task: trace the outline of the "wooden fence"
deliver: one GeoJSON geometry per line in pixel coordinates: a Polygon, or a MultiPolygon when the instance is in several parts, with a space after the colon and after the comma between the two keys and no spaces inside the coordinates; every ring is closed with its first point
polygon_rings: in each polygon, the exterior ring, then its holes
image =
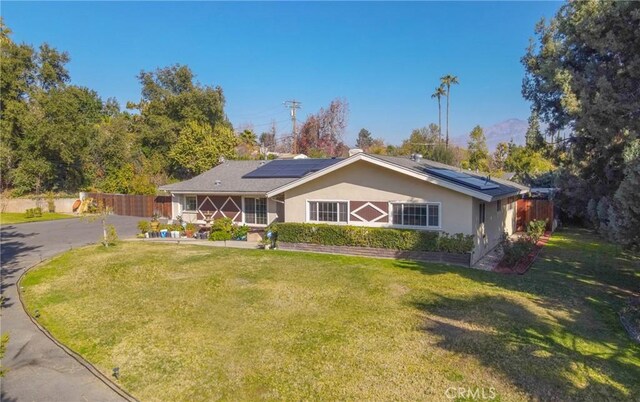
{"type": "Polygon", "coordinates": [[[547,220],[547,230],[551,230],[554,218],[554,206],[553,201],[542,199],[519,199],[517,202],[517,212],[516,231],[525,231],[528,223],[534,220],[547,220]]]}
{"type": "Polygon", "coordinates": [[[102,193],[86,193],[86,197],[92,198],[99,203],[104,203],[104,205],[112,209],[114,214],[127,216],[150,217],[157,213],[162,217],[171,217],[171,196],[137,195],[116,194],[102,193]]]}

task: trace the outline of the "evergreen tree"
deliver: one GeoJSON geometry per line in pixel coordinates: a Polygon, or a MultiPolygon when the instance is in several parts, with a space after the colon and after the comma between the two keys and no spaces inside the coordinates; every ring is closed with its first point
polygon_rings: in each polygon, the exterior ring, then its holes
{"type": "Polygon", "coordinates": [[[359,131],[358,136],[356,142],[356,147],[361,149],[367,152],[371,146],[372,146],[374,141],[371,134],[367,129],[363,128],[359,131]]]}
{"type": "Polygon", "coordinates": [[[480,126],[477,126],[470,132],[468,144],[469,156],[467,162],[468,168],[485,172],[489,170],[489,152],[486,143],[486,139],[483,130],[480,126]]]}
{"type": "Polygon", "coordinates": [[[534,151],[540,151],[544,149],[545,143],[543,135],[540,129],[540,125],[538,112],[534,110],[531,114],[528,120],[528,128],[525,135],[525,141],[526,147],[534,151]]]}

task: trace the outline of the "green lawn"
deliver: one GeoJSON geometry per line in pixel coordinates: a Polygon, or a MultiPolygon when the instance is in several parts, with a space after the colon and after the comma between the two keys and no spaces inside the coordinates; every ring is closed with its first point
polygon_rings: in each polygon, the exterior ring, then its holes
{"type": "Polygon", "coordinates": [[[640,289],[640,257],[622,252],[584,231],[572,230],[555,234],[530,272],[524,276],[508,276],[443,265],[276,251],[224,249],[170,244],[126,243],[110,249],[92,247],[71,251],[28,273],[22,282],[29,311],[40,310],[40,321],[53,335],[109,375],[114,366],[120,367],[120,384],[140,400],[447,400],[445,392],[450,387],[484,390],[487,396],[493,387],[500,401],[536,400],[581,401],[632,400],[640,398],[640,346],[629,341],[616,316],[625,299],[640,289]]]}
{"type": "Polygon", "coordinates": [[[0,213],[0,225],[13,224],[44,221],[73,218],[74,216],[69,214],[53,213],[43,213],[41,217],[26,218],[24,213],[6,213],[0,213]]]}

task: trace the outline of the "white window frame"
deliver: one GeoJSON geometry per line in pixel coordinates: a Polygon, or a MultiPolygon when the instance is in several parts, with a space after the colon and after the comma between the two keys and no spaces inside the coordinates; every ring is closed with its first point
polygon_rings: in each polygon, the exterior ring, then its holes
{"type": "Polygon", "coordinates": [[[479,206],[478,215],[479,221],[479,225],[483,225],[485,223],[486,219],[486,203],[482,202],[478,204],[479,206]]]}
{"type": "Polygon", "coordinates": [[[414,229],[425,230],[442,230],[442,220],[443,210],[441,202],[419,201],[389,201],[389,221],[392,226],[398,228],[414,229]],[[414,225],[405,225],[394,222],[395,206],[398,204],[425,205],[427,208],[426,222],[427,224],[426,226],[414,225]],[[429,226],[429,219],[428,210],[430,205],[438,207],[438,226],[429,226]]]}
{"type": "Polygon", "coordinates": [[[242,222],[248,225],[260,227],[266,227],[269,222],[269,202],[268,198],[264,197],[260,197],[256,196],[257,197],[242,197],[242,222]],[[247,217],[246,210],[247,200],[254,200],[254,214],[257,219],[257,214],[255,213],[257,209],[255,209],[255,200],[264,198],[265,202],[266,224],[256,223],[248,223],[246,217],[247,217]]]}
{"type": "Polygon", "coordinates": [[[197,212],[198,210],[197,196],[195,195],[185,195],[184,198],[184,202],[183,206],[184,210],[183,212],[191,213],[193,212],[197,212]],[[194,205],[195,203],[195,209],[189,209],[188,207],[188,203],[187,199],[189,198],[193,198],[195,200],[194,205]]]}
{"type": "Polygon", "coordinates": [[[348,225],[350,222],[350,204],[349,200],[325,199],[307,199],[305,205],[305,221],[309,223],[333,224],[340,225],[348,225]],[[347,221],[323,221],[315,220],[311,219],[310,213],[311,209],[310,207],[313,202],[337,203],[338,220],[340,215],[340,203],[346,203],[346,213],[347,221]]]}

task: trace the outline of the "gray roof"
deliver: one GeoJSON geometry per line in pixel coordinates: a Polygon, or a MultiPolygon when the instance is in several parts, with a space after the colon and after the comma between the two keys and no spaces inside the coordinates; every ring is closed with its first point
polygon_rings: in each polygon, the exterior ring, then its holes
{"type": "Polygon", "coordinates": [[[242,176],[271,161],[249,160],[229,160],[203,173],[188,180],[176,183],[161,186],[160,190],[173,192],[198,193],[241,193],[262,194],[281,186],[296,180],[296,178],[244,178],[242,176]],[[219,181],[218,185],[215,184],[219,181]]]}
{"type": "MultiPolygon", "coordinates": [[[[485,179],[487,175],[465,170],[441,163],[425,159],[420,159],[419,161],[413,160],[407,157],[399,157],[379,155],[368,155],[382,160],[429,176],[433,176],[426,170],[430,168],[436,168],[462,172],[466,174],[480,178],[485,179]]],[[[520,193],[522,191],[529,191],[528,187],[519,184],[508,180],[491,177],[488,182],[497,185],[497,188],[489,189],[480,189],[468,186],[472,190],[477,191],[495,198],[499,198],[508,195],[520,193]]],[[[439,180],[448,181],[455,184],[465,186],[461,183],[446,179],[445,177],[437,176],[439,180]]]]}
{"type": "MultiPolygon", "coordinates": [[[[159,190],[181,193],[196,193],[263,194],[300,179],[298,178],[244,178],[245,175],[272,161],[248,160],[229,160],[189,180],[161,186],[159,190]]],[[[463,171],[458,168],[437,162],[424,159],[416,161],[409,158],[367,154],[369,156],[400,167],[407,168],[413,171],[461,186],[465,187],[464,184],[428,173],[427,169],[431,168],[448,169],[454,171],[463,171]]],[[[488,182],[495,184],[498,188],[486,189],[480,189],[468,186],[470,190],[482,193],[495,199],[529,190],[527,187],[511,181],[492,177],[488,182]]],[[[465,174],[485,179],[485,175],[465,170],[465,174]]]]}

